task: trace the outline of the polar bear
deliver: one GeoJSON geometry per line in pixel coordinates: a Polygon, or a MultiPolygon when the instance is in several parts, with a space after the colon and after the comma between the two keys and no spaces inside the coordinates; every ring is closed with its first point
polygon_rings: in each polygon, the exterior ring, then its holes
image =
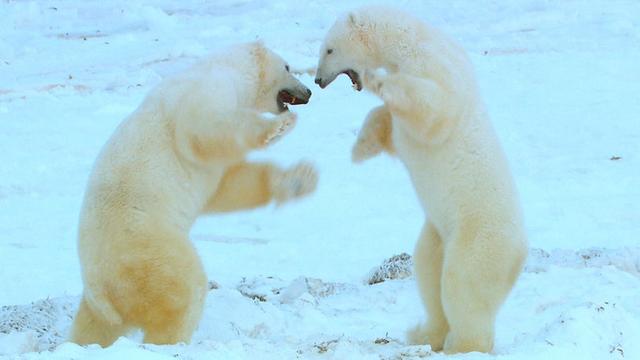
{"type": "Polygon", "coordinates": [[[288,170],[282,170],[270,163],[250,163],[243,159],[249,151],[267,146],[290,130],[295,125],[296,115],[285,111],[288,104],[307,103],[312,93],[290,73],[288,65],[278,56],[258,42],[234,46],[206,59],[184,72],[164,81],[148,95],[139,108],[122,123],[102,150],[95,164],[86,192],[80,218],[78,247],[84,286],[83,296],[73,326],[71,340],[80,344],[97,343],[106,347],[131,328],[142,328],[145,342],[160,344],[188,342],[200,319],[207,290],[207,279],[200,260],[188,237],[191,226],[201,213],[226,212],[256,207],[272,200],[282,202],[308,194],[314,190],[317,180],[316,170],[309,164],[301,163],[288,170]],[[263,116],[264,111],[277,114],[273,119],[263,116]]]}
{"type": "Polygon", "coordinates": [[[418,344],[430,344],[433,350],[453,353],[477,351],[488,352],[493,348],[496,314],[520,273],[527,254],[527,243],[517,194],[507,162],[480,97],[470,62],[462,49],[448,37],[407,13],[394,9],[382,7],[364,7],[351,12],[337,20],[328,32],[321,48],[315,83],[324,88],[342,73],[347,74],[358,91],[365,87],[385,103],[368,114],[352,152],[354,162],[363,161],[383,151],[396,155],[406,166],[422,206],[428,216],[415,250],[415,272],[419,290],[428,315],[428,322],[408,332],[409,341],[418,344]]]}

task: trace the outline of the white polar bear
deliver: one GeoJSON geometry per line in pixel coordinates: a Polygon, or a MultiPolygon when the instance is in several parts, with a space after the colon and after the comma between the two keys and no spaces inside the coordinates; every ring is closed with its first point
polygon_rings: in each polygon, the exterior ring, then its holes
{"type": "Polygon", "coordinates": [[[143,328],[145,342],[163,344],[189,341],[200,319],[207,290],[207,279],[200,260],[188,237],[191,226],[201,213],[224,212],[255,207],[267,203],[272,199],[281,202],[310,193],[316,187],[317,177],[314,167],[303,163],[284,171],[269,163],[250,163],[243,160],[248,151],[266,146],[292,128],[297,117],[286,111],[286,103],[298,104],[307,102],[312,93],[294,77],[283,60],[258,42],[232,47],[197,64],[185,72],[164,81],[150,93],[139,108],[122,123],[105,146],[95,164],[86,192],[79,224],[79,252],[84,285],[83,297],[73,325],[71,340],[79,344],[96,343],[106,347],[131,328],[143,328]],[[263,112],[279,113],[273,120],[265,118],[263,112]]]}
{"type": "Polygon", "coordinates": [[[352,153],[354,162],[362,161],[384,150],[397,155],[405,165],[428,218],[418,241],[414,257],[416,278],[428,316],[427,325],[419,326],[409,333],[409,341],[451,353],[477,351],[490,352],[493,346],[496,314],[521,271],[527,252],[527,243],[517,193],[504,155],[480,97],[470,62],[462,49],[449,38],[405,12],[383,7],[366,7],[354,11],[339,19],[329,31],[321,48],[316,83],[324,88],[341,73],[347,74],[358,91],[364,86],[383,100],[384,105],[373,109],[368,115],[352,153]]]}

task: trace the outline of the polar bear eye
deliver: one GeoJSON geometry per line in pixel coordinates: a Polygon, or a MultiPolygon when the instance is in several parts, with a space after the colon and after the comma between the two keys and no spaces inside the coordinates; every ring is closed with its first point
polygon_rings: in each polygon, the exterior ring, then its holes
{"type": "Polygon", "coordinates": [[[333,53],[333,49],[328,49],[327,52],[328,55],[333,53]]]}
{"type": "Polygon", "coordinates": [[[289,65],[285,65],[285,69],[288,73],[290,70],[290,69],[289,65]]]}

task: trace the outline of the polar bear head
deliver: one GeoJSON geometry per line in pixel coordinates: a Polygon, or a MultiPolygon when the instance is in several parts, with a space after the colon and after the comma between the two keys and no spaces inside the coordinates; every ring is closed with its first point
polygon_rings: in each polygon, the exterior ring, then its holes
{"type": "Polygon", "coordinates": [[[306,104],[309,100],[312,94],[310,90],[304,85],[291,73],[289,65],[278,55],[269,49],[261,42],[249,43],[249,49],[255,62],[257,71],[256,87],[255,108],[261,112],[280,113],[288,110],[288,105],[306,104]]]}
{"type": "Polygon", "coordinates": [[[329,30],[321,47],[315,82],[322,88],[327,87],[339,74],[346,74],[351,80],[355,89],[359,91],[362,87],[361,77],[365,69],[372,69],[383,68],[394,71],[397,66],[397,57],[416,40],[420,37],[419,32],[423,30],[417,19],[404,11],[382,6],[366,6],[349,12],[338,19],[329,30]]]}
{"type": "Polygon", "coordinates": [[[322,88],[327,87],[339,74],[346,74],[351,80],[356,90],[361,90],[362,88],[360,77],[366,67],[366,63],[371,60],[371,51],[367,47],[367,41],[362,35],[358,21],[358,14],[352,12],[339,18],[330,29],[326,36],[320,51],[320,59],[317,69],[315,82],[322,88]]]}

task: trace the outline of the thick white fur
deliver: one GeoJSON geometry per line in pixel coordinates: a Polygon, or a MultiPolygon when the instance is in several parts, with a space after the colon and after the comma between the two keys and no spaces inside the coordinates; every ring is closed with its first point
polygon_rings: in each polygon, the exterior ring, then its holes
{"type": "Polygon", "coordinates": [[[71,340],[79,344],[96,343],[106,347],[131,328],[142,328],[145,334],[144,341],[158,344],[188,342],[200,319],[207,288],[207,279],[200,260],[188,237],[191,226],[200,214],[245,209],[265,204],[274,199],[281,202],[312,192],[317,182],[315,170],[308,164],[299,164],[286,172],[269,163],[249,163],[244,161],[246,152],[266,146],[293,127],[296,117],[291,113],[284,113],[270,120],[262,116],[262,112],[277,112],[276,96],[280,88],[308,90],[285,70],[285,62],[258,42],[230,48],[201,62],[185,72],[163,82],[149,94],[140,107],[121,124],[104,147],[95,164],[86,192],[79,225],[79,252],[84,285],[83,297],[73,325],[71,340]]]}
{"type": "Polygon", "coordinates": [[[527,245],[518,197],[506,159],[493,129],[478,91],[472,67],[463,50],[449,38],[411,15],[394,9],[375,7],[366,7],[354,11],[338,20],[328,33],[322,47],[317,83],[324,84],[346,69],[352,69],[360,74],[365,88],[382,98],[384,105],[370,111],[353,150],[353,161],[362,161],[384,150],[396,154],[407,167],[421,204],[428,216],[415,250],[415,271],[419,289],[428,315],[428,322],[410,331],[409,342],[420,344],[429,343],[433,349],[452,353],[476,351],[489,352],[493,347],[496,314],[520,273],[527,253],[527,245]]]}

